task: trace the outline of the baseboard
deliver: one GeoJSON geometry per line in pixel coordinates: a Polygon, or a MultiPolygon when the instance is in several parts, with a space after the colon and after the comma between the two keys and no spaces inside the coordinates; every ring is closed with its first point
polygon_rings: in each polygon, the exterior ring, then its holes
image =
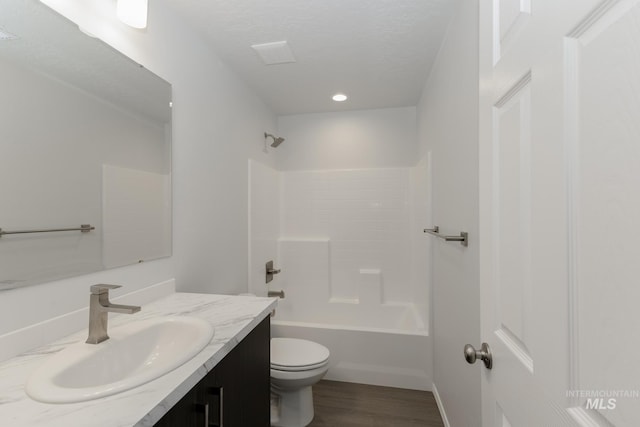
{"type": "Polygon", "coordinates": [[[430,391],[430,383],[429,378],[425,372],[417,369],[407,369],[395,367],[364,364],[341,361],[337,363],[332,363],[325,379],[346,382],[408,389],[426,391],[430,391]]]}
{"type": "Polygon", "coordinates": [[[443,404],[436,387],[435,383],[432,383],[432,393],[433,393],[439,410],[445,427],[451,427],[446,414],[443,404]]]}

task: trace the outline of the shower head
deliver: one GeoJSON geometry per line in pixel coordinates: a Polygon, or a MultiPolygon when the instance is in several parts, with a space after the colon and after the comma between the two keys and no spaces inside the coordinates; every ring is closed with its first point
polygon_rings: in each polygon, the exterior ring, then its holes
{"type": "Polygon", "coordinates": [[[275,148],[281,144],[285,139],[281,137],[276,137],[278,138],[275,138],[273,143],[270,146],[275,148]]]}
{"type": "Polygon", "coordinates": [[[272,138],[273,140],[273,144],[272,142],[271,147],[275,148],[279,146],[285,139],[281,137],[277,137],[271,134],[269,134],[265,132],[264,135],[265,139],[268,138],[272,138]]]}

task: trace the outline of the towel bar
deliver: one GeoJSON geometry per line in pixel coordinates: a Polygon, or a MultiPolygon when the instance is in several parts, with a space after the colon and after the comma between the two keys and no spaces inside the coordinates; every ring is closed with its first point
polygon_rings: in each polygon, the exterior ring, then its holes
{"type": "Polygon", "coordinates": [[[96,228],[88,224],[82,224],[80,227],[76,228],[51,229],[22,230],[18,231],[5,231],[0,228],[0,238],[4,235],[17,234],[42,233],[51,232],[76,231],[80,231],[84,233],[89,232],[96,228]]]}
{"type": "Polygon", "coordinates": [[[439,226],[435,226],[431,229],[424,229],[423,232],[432,235],[445,240],[446,241],[456,241],[460,242],[462,246],[467,247],[468,245],[468,232],[460,232],[460,236],[453,236],[443,235],[439,233],[439,226]]]}

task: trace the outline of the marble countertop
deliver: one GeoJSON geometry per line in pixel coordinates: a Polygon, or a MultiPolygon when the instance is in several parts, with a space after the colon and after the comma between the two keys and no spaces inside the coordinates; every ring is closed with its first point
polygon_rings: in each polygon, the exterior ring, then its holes
{"type": "Polygon", "coordinates": [[[246,296],[233,296],[202,294],[176,293],[143,306],[142,311],[134,315],[121,315],[110,317],[109,326],[114,327],[128,322],[165,316],[184,315],[204,318],[215,326],[215,333],[210,343],[192,359],[173,371],[153,381],[122,393],[91,401],[69,404],[46,404],[32,400],[25,394],[24,386],[32,371],[48,357],[69,345],[86,339],[86,329],[50,344],[25,353],[0,364],[0,426],[20,427],[25,426],[67,427],[71,426],[96,427],[152,426],[250,332],[274,309],[277,303],[275,299],[246,296]]]}

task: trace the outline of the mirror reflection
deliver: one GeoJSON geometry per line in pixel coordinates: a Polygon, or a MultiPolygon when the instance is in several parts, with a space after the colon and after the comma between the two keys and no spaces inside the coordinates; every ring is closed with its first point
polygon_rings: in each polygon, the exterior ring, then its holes
{"type": "Polygon", "coordinates": [[[2,163],[0,170],[0,291],[149,260],[171,255],[171,187],[170,183],[171,85],[99,40],[81,32],[75,25],[36,0],[1,0],[3,14],[0,18],[0,84],[2,88],[0,107],[0,156],[2,163]],[[54,229],[80,228],[83,223],[95,227],[89,231],[44,231],[54,229]]]}

